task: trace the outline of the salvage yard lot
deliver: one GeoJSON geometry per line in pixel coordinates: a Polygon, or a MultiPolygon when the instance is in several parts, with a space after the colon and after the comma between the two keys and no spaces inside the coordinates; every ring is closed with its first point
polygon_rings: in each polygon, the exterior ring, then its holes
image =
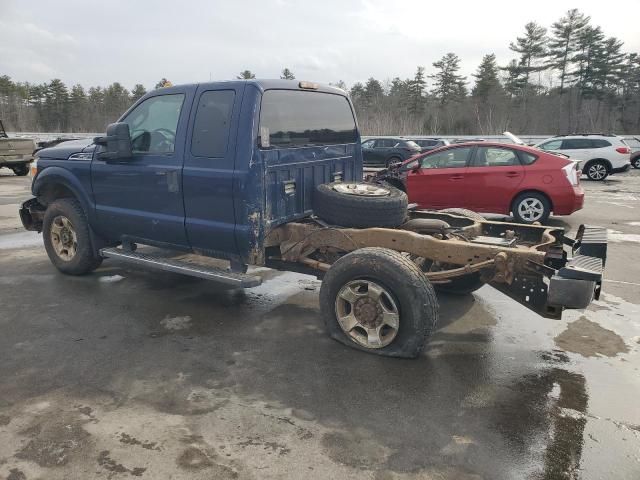
{"type": "Polygon", "coordinates": [[[137,271],[108,260],[94,274],[84,277],[64,277],[52,267],[37,235],[21,231],[16,215],[19,202],[28,197],[29,180],[0,171],[0,478],[22,479],[103,478],[358,478],[387,479],[640,478],[640,265],[637,261],[640,239],[640,170],[614,176],[601,183],[584,182],[586,207],[570,217],[552,218],[549,223],[574,231],[582,223],[605,226],[611,231],[603,298],[584,312],[567,312],[563,321],[544,320],[487,286],[467,298],[440,296],[441,327],[420,360],[398,360],[364,354],[334,342],[325,336],[317,305],[319,282],[309,276],[260,270],[264,285],[246,291],[222,290],[210,282],[166,273],[137,271]]]}

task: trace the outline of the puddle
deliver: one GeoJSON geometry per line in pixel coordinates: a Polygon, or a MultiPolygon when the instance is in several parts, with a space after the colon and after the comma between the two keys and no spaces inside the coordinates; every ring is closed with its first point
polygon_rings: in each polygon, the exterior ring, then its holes
{"type": "Polygon", "coordinates": [[[627,353],[629,350],[624,341],[620,336],[611,330],[606,329],[583,316],[579,319],[569,324],[566,330],[554,338],[556,345],[563,350],[579,354],[585,357],[601,356],[614,357],[620,353],[627,353]]]}

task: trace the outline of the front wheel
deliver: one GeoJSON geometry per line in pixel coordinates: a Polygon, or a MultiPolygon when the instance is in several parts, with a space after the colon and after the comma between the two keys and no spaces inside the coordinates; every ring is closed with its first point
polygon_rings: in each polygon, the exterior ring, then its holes
{"type": "Polygon", "coordinates": [[[544,195],[534,192],[520,194],[513,202],[512,211],[514,219],[518,222],[528,224],[532,224],[536,222],[543,223],[547,220],[551,212],[551,209],[549,201],[544,195]]]}
{"type": "Polygon", "coordinates": [[[390,157],[385,163],[385,167],[388,168],[392,165],[398,163],[402,162],[402,159],[398,157],[390,157]]]}
{"type": "Polygon", "coordinates": [[[94,254],[87,220],[84,212],[78,201],[72,198],[64,198],[53,201],[47,208],[43,220],[43,238],[46,251],[51,261],[57,269],[66,274],[75,275],[81,275],[92,271],[101,264],[102,259],[94,254]]]}
{"type": "Polygon", "coordinates": [[[587,166],[585,173],[588,178],[593,181],[602,181],[606,179],[609,174],[608,166],[602,161],[593,161],[595,162],[590,162],[587,166]]]}
{"type": "Polygon", "coordinates": [[[333,264],[324,277],[320,292],[320,308],[328,331],[331,337],[349,346],[367,352],[385,356],[414,358],[420,354],[437,324],[438,314],[438,304],[432,285],[415,264],[399,252],[383,248],[371,247],[354,251],[340,258],[333,264]]]}

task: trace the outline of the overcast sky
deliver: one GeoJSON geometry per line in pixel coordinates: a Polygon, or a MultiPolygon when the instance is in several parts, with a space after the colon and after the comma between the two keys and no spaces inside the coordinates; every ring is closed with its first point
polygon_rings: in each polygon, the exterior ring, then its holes
{"type": "Polygon", "coordinates": [[[576,7],[592,17],[592,23],[601,26],[607,35],[617,37],[625,42],[625,51],[640,52],[640,1],[606,2],[599,0],[539,0],[532,2],[458,0],[437,2],[422,0],[310,0],[194,1],[138,0],[0,0],[0,75],[7,74],[17,81],[43,82],[58,77],[68,84],[105,85],[118,80],[128,88],[139,82],[150,88],[163,76],[175,84],[233,78],[242,70],[250,69],[260,78],[277,78],[283,66],[290,68],[297,78],[331,83],[342,79],[350,86],[371,76],[381,80],[412,77],[418,64],[425,66],[428,74],[433,72],[432,63],[449,51],[461,56],[463,73],[470,76],[485,53],[495,53],[501,66],[514,57],[507,45],[524,31],[524,24],[533,20],[548,28],[569,9],[576,7]]]}

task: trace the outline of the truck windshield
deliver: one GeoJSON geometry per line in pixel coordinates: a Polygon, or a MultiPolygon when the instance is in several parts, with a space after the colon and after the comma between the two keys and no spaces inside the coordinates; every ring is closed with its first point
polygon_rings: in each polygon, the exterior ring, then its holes
{"type": "MultiPolygon", "coordinates": [[[[293,147],[342,144],[356,142],[357,134],[354,116],[348,101],[344,96],[326,93],[289,90],[268,90],[263,94],[260,118],[260,136],[268,136],[270,147],[293,147]]],[[[260,144],[265,145],[264,138],[260,144]]]]}

